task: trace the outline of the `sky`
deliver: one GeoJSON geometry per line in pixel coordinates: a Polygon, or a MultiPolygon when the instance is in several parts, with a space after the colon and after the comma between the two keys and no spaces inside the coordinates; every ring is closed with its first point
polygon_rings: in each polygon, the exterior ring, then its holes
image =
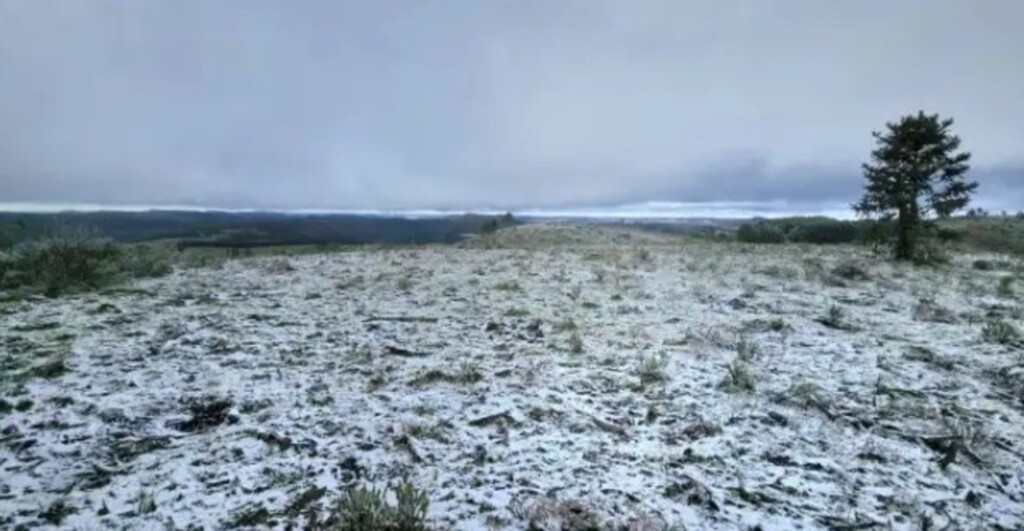
{"type": "Polygon", "coordinates": [[[328,0],[0,0],[0,205],[173,205],[237,209],[375,210],[571,210],[643,205],[748,205],[793,212],[845,211],[862,189],[860,166],[872,149],[871,132],[902,115],[923,110],[953,117],[964,148],[973,153],[971,176],[981,183],[976,203],[991,209],[1024,210],[1024,4],[1019,0],[864,0],[860,1],[774,0],[549,0],[340,1],[328,0]]]}

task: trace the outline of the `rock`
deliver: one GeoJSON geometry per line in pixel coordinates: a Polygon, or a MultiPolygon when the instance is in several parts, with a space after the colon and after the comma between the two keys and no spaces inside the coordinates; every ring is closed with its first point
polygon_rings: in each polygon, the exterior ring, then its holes
{"type": "Polygon", "coordinates": [[[106,423],[111,424],[118,424],[127,423],[130,419],[123,409],[117,408],[108,408],[98,413],[99,418],[106,423]]]}
{"type": "Polygon", "coordinates": [[[729,307],[735,310],[739,310],[747,308],[749,306],[747,302],[742,299],[738,298],[732,298],[728,303],[729,307]]]}
{"type": "Polygon", "coordinates": [[[365,470],[354,456],[348,456],[340,461],[338,465],[338,470],[341,476],[341,480],[343,484],[353,484],[364,476],[365,470]]]}
{"type": "Polygon", "coordinates": [[[233,400],[210,395],[184,399],[183,402],[191,416],[187,420],[171,422],[169,426],[180,431],[191,432],[203,431],[227,423],[234,423],[238,421],[238,417],[230,414],[229,410],[233,405],[233,400]]]}
{"type": "Polygon", "coordinates": [[[718,512],[720,508],[709,489],[691,477],[684,475],[682,479],[678,482],[673,483],[667,486],[664,491],[665,497],[686,503],[686,504],[700,507],[705,510],[711,512],[718,512]]]}
{"type": "Polygon", "coordinates": [[[542,321],[539,319],[534,319],[526,328],[526,332],[535,338],[543,338],[544,334],[542,328],[542,321]]]}

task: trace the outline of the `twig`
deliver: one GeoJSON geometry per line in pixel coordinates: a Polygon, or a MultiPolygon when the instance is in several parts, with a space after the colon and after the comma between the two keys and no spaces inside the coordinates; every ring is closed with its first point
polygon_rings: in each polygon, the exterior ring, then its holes
{"type": "Polygon", "coordinates": [[[389,345],[385,347],[386,353],[399,356],[408,357],[425,357],[431,355],[428,352],[414,351],[405,348],[389,345]]]}
{"type": "Polygon", "coordinates": [[[403,434],[395,439],[395,445],[404,450],[410,454],[411,458],[414,463],[420,463],[423,459],[413,445],[413,439],[407,435],[403,434]]]}
{"type": "Polygon", "coordinates": [[[629,436],[625,428],[603,420],[593,415],[589,415],[594,424],[601,429],[607,432],[612,433],[625,438],[629,436]]]}
{"type": "Polygon", "coordinates": [[[440,318],[425,316],[372,316],[364,319],[364,322],[384,321],[401,322],[411,322],[434,323],[438,322],[440,318]]]}
{"type": "Polygon", "coordinates": [[[511,416],[507,410],[496,414],[489,415],[468,421],[468,425],[475,427],[481,427],[496,423],[503,420],[510,424],[515,424],[515,420],[511,416]]]}

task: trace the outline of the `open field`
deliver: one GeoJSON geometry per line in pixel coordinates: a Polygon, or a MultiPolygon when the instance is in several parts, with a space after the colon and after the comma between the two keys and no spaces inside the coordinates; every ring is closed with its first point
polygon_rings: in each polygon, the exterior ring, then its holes
{"type": "Polygon", "coordinates": [[[866,529],[1019,528],[1024,522],[1024,285],[1020,262],[993,255],[957,255],[950,264],[929,269],[885,262],[859,246],[758,246],[705,242],[619,228],[525,225],[464,245],[236,259],[215,268],[186,270],[103,292],[56,299],[35,298],[0,305],[0,348],[3,377],[0,437],[0,528],[33,523],[83,529],[284,526],[324,516],[341,493],[352,484],[385,487],[405,479],[428,494],[430,524],[438,529],[746,529],[866,529]]]}

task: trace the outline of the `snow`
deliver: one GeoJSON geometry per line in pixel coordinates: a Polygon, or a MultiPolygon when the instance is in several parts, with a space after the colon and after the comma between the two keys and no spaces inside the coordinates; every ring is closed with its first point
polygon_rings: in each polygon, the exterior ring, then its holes
{"type": "Polygon", "coordinates": [[[326,487],[323,508],[350,484],[385,486],[406,478],[429,495],[431,523],[441,529],[524,528],[542,505],[579,504],[606,526],[672,524],[691,529],[811,529],[871,522],[901,530],[944,525],[1019,528],[1024,520],[1024,425],[1022,397],[1024,358],[1020,345],[983,343],[980,329],[994,313],[1021,329],[1022,297],[996,293],[1001,271],[972,270],[973,256],[957,256],[949,266],[922,268],[893,264],[855,247],[746,246],[681,239],[620,228],[529,225],[468,244],[228,261],[220,268],[186,270],[105,293],[0,304],[0,338],[4,359],[4,400],[32,400],[31,409],[0,415],[0,525],[41,524],[40,515],[60,500],[73,511],[60,525],[71,528],[224,527],[244,508],[266,507],[279,527],[305,516],[283,514],[288,505],[311,486],[326,487]],[[229,420],[192,433],[176,428],[190,415],[182,401],[207,394],[232,398],[229,420]],[[741,338],[757,346],[747,365],[755,380],[753,392],[724,385],[741,338]],[[969,445],[946,468],[922,438],[963,434],[969,445]],[[19,372],[61,355],[68,371],[54,378],[17,378],[19,372]],[[953,323],[914,320],[915,309],[924,297],[954,313],[953,323]],[[640,384],[642,358],[663,358],[663,381],[640,384]],[[854,262],[869,274],[869,280],[836,280],[830,272],[836,264],[854,262]],[[560,324],[575,322],[584,351],[574,354],[560,324]],[[953,365],[907,359],[911,348],[925,349],[953,365]],[[833,305],[842,309],[843,329],[819,323],[833,305]],[[686,430],[701,421],[721,431],[686,430]],[[704,487],[712,503],[693,494],[704,487]]]}

